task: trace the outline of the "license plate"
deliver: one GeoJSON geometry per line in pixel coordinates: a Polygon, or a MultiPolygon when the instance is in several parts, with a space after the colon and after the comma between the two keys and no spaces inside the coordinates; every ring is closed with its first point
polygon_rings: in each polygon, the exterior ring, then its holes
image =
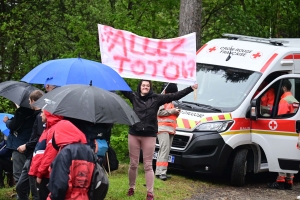
{"type": "MultiPolygon", "coordinates": [[[[174,163],[175,157],[176,156],[169,155],[168,158],[168,162],[173,163],[174,163]]],[[[158,156],[158,153],[156,152],[154,152],[153,159],[156,160],[158,156]]]]}

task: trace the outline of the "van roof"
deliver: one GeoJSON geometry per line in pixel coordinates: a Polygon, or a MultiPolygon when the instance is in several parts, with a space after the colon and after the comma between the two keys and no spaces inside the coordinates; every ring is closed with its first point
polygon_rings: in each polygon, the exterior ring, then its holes
{"type": "Polygon", "coordinates": [[[265,38],[250,36],[243,35],[233,34],[224,33],[223,36],[228,38],[229,39],[241,40],[248,41],[256,42],[267,43],[277,46],[283,46],[296,47],[300,47],[300,38],[265,38]]]}
{"type": "Polygon", "coordinates": [[[230,34],[228,35],[242,36],[237,38],[232,37],[228,39],[226,38],[214,39],[210,41],[204,45],[198,50],[196,59],[197,63],[205,63],[214,65],[218,65],[236,68],[249,70],[254,71],[263,72],[264,67],[274,60],[279,58],[282,59],[286,56],[292,53],[299,52],[300,54],[300,38],[274,38],[270,39],[266,38],[260,38],[248,36],[245,36],[230,34]]]}

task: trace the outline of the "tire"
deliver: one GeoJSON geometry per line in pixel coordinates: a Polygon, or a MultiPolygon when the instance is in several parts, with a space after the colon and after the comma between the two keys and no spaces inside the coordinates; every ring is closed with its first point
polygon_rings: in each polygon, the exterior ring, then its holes
{"type": "Polygon", "coordinates": [[[237,151],[233,160],[233,163],[231,173],[231,184],[235,186],[242,186],[245,184],[245,180],[247,169],[247,159],[248,149],[241,149],[237,151]]]}

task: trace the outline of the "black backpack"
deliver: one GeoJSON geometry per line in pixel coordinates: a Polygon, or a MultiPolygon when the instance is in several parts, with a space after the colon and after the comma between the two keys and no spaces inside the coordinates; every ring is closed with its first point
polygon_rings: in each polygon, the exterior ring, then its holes
{"type": "Polygon", "coordinates": [[[95,157],[95,166],[93,172],[91,183],[88,195],[90,200],[101,200],[105,199],[109,187],[109,183],[107,175],[103,168],[98,164],[96,155],[94,155],[95,157]]]}
{"type": "Polygon", "coordinates": [[[109,145],[108,148],[107,153],[108,157],[108,161],[107,162],[107,158],[106,156],[103,160],[103,166],[107,172],[117,170],[119,165],[119,160],[118,162],[117,156],[113,148],[109,145]],[[108,162],[109,160],[109,164],[108,162]]]}

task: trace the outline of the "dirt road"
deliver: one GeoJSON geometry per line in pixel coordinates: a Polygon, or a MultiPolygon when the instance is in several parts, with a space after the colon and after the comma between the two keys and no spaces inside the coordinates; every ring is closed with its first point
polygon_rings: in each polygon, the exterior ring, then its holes
{"type": "Polygon", "coordinates": [[[202,182],[199,184],[191,184],[191,187],[194,187],[195,191],[191,198],[184,200],[294,200],[300,193],[300,175],[296,175],[294,181],[294,185],[293,190],[280,190],[270,189],[266,186],[268,182],[274,182],[276,178],[277,174],[275,173],[262,173],[254,175],[247,175],[246,179],[247,179],[245,187],[235,187],[230,185],[229,180],[223,177],[213,177],[196,174],[188,174],[181,172],[176,171],[175,173],[179,175],[183,175],[191,179],[196,183],[202,182]]]}

